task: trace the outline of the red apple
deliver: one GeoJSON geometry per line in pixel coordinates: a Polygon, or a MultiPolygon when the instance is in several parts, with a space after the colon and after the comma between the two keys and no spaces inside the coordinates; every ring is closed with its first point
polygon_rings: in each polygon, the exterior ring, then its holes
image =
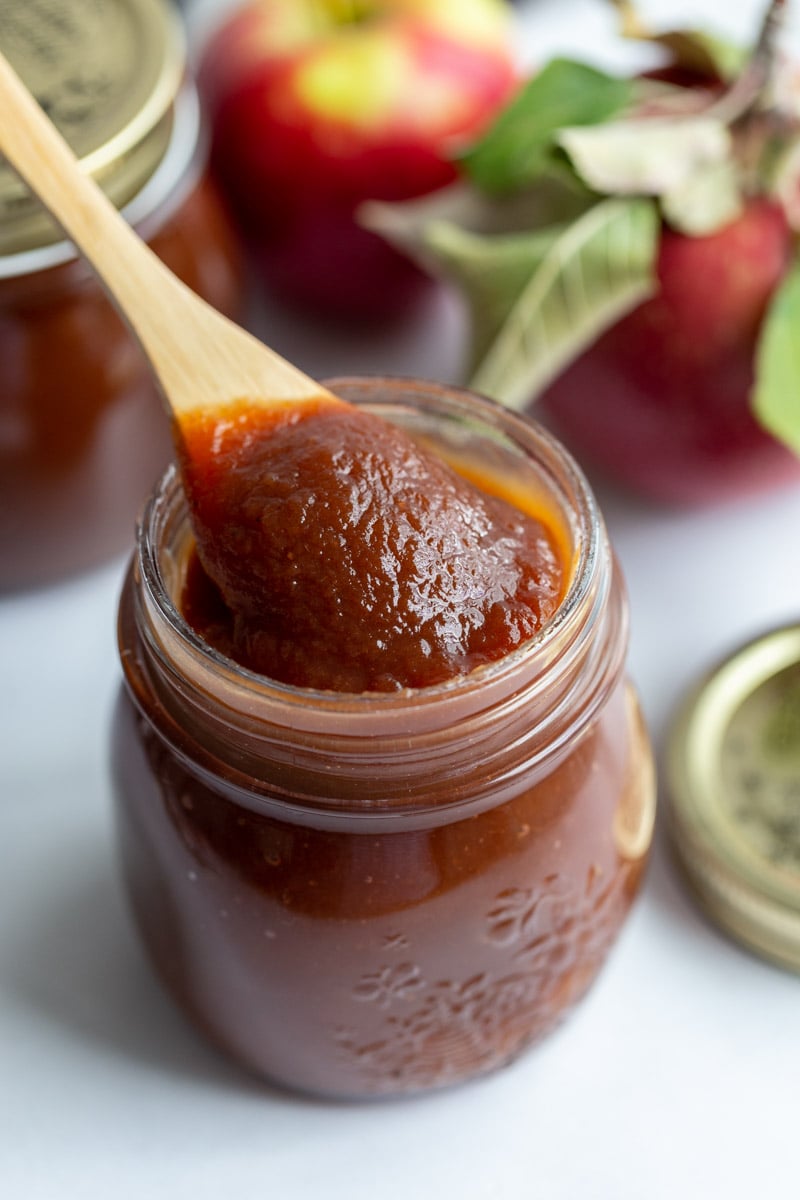
{"type": "Polygon", "coordinates": [[[481,131],[509,95],[516,78],[509,44],[509,10],[503,0],[272,0],[252,0],[212,37],[201,63],[200,83],[212,122],[212,164],[267,278],[278,292],[308,308],[334,315],[370,318],[402,309],[423,276],[380,238],[356,225],[353,212],[366,199],[399,200],[419,196],[453,180],[452,155],[481,131]]]}
{"type": "Polygon", "coordinates": [[[800,476],[800,460],[757,425],[750,406],[756,344],[767,305],[792,260],[795,239],[780,205],[765,198],[751,198],[738,218],[710,236],[690,237],[663,228],[657,263],[659,292],[607,331],[550,386],[541,400],[559,432],[577,454],[644,495],[668,502],[705,503],[758,491],[800,476]]]}

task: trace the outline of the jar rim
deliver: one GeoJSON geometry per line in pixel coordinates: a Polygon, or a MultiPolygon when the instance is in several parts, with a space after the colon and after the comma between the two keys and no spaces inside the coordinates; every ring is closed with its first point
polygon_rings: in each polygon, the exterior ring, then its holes
{"type": "Polygon", "coordinates": [[[233,689],[246,710],[282,708],[291,727],[313,728],[321,720],[328,726],[333,719],[371,723],[401,711],[424,711],[429,722],[432,708],[451,705],[454,697],[473,698],[475,707],[487,708],[522,675],[528,676],[536,662],[546,664],[559,644],[559,659],[571,642],[579,641],[587,604],[591,602],[605,531],[597,504],[583,472],[564,446],[540,424],[468,389],[400,376],[354,376],[327,380],[325,385],[335,392],[359,392],[378,408],[436,398],[446,401],[447,415],[466,418],[474,427],[476,420],[512,444],[560,483],[562,514],[568,520],[573,541],[573,557],[568,588],[554,615],[532,637],[497,660],[429,686],[386,692],[347,693],[298,687],[270,679],[236,663],[206,643],[181,614],[162,569],[157,550],[165,526],[183,503],[183,518],[188,526],[188,516],[177,467],[169,467],[144,507],[139,524],[137,565],[152,612],[165,621],[171,644],[168,657],[156,638],[149,645],[163,663],[178,647],[182,664],[190,669],[213,669],[215,681],[233,689]]]}

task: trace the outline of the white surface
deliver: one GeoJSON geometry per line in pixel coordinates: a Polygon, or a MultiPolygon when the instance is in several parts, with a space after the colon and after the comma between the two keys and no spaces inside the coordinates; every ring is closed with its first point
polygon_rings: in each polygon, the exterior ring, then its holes
{"type": "MultiPolygon", "coordinates": [[[[186,1027],[154,982],[134,938],[120,892],[111,838],[105,736],[118,675],[113,641],[120,563],[70,585],[0,603],[0,730],[0,1195],[11,1200],[164,1200],[273,1197],[283,1200],[407,1200],[412,1197],[470,1200],[659,1200],[796,1196],[797,1081],[800,1076],[800,979],[754,959],[708,926],[683,891],[665,851],[662,833],[641,900],[597,987],[563,1030],[508,1071],[466,1087],[414,1101],[339,1106],[303,1100],[264,1088],[217,1057],[186,1027]]],[[[633,609],[631,664],[658,744],[677,699],[701,669],[739,641],[778,622],[797,620],[800,603],[800,491],[711,512],[676,515],[602,493],[601,500],[628,579],[633,609]]],[[[313,371],[382,370],[455,377],[461,322],[457,306],[441,296],[413,327],[366,347],[285,323],[270,326],[274,343],[313,371]]],[[[536,0],[527,13],[528,49],[602,48],[610,27],[600,0],[536,0]]],[[[651,3],[655,15],[717,10],[727,27],[746,27],[755,6],[651,3]]]]}

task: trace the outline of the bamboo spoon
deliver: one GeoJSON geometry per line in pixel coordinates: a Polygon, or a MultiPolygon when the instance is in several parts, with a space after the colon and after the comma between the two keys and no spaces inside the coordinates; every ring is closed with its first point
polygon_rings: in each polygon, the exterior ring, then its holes
{"type": "Polygon", "coordinates": [[[219,410],[241,399],[272,408],[313,399],[345,404],[255,338],[211,308],[180,281],[136,235],[94,181],[82,173],[76,157],[2,54],[0,54],[0,151],[49,210],[105,284],[144,350],[177,422],[199,409],[219,410]]]}

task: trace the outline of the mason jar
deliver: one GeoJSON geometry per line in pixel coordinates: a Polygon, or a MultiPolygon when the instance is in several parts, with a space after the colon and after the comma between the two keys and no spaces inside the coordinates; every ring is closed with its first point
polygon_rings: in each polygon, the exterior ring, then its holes
{"type": "MultiPolygon", "coordinates": [[[[11,168],[0,162],[0,591],[49,583],[122,552],[129,545],[138,509],[171,457],[169,427],[147,363],[91,271],[11,168]]],[[[239,312],[242,292],[239,250],[220,201],[207,176],[198,98],[192,81],[186,78],[184,44],[179,19],[164,0],[94,0],[90,6],[54,0],[45,8],[22,0],[4,0],[0,10],[0,45],[92,174],[153,250],[195,291],[229,316],[239,312]]]]}
{"type": "Polygon", "coordinates": [[[294,688],[248,671],[207,645],[181,615],[181,596],[194,542],[179,476],[170,469],[145,507],[120,607],[119,643],[124,679],[113,723],[112,761],[121,862],[133,913],[156,971],[189,1017],[222,1048],[271,1081],[320,1095],[360,1097],[438,1088],[501,1067],[552,1030],[587,991],[607,957],[639,886],[651,839],[655,801],[652,757],[634,691],[626,676],[627,612],[623,583],[595,502],[576,464],[546,431],[473,394],[431,383],[380,379],[330,381],[330,390],[405,428],[468,476],[532,514],[545,514],[568,570],[564,600],[540,633],[499,660],[435,686],[388,693],[350,694],[294,688]]]}

